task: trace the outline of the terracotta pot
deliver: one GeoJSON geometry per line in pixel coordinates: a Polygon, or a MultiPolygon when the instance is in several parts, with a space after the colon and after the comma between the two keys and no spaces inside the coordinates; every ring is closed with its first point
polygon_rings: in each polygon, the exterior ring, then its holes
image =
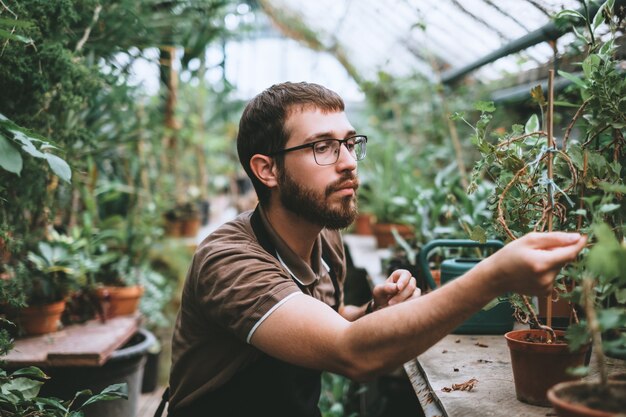
{"type": "Polygon", "coordinates": [[[412,227],[408,225],[401,224],[383,223],[375,223],[372,225],[372,229],[377,241],[377,248],[385,248],[395,245],[396,241],[391,231],[393,227],[395,228],[400,235],[405,239],[410,239],[414,237],[414,231],[412,227]]]}
{"type": "Polygon", "coordinates": [[[176,237],[180,237],[182,233],[182,225],[183,227],[182,221],[176,220],[166,220],[164,224],[164,229],[165,233],[167,236],[176,237]]]}
{"type": "MultiPolygon", "coordinates": [[[[545,340],[546,332],[541,330],[515,330],[505,334],[511,357],[516,394],[518,400],[529,404],[549,407],[550,403],[546,395],[549,388],[558,383],[578,379],[569,375],[566,370],[573,367],[583,366],[586,353],[589,348],[588,344],[577,352],[570,352],[567,344],[561,343],[547,343],[526,341],[528,337],[538,340],[545,340]]],[[[562,337],[565,332],[556,330],[557,337],[562,337]]]]}
{"type": "Polygon", "coordinates": [[[369,213],[360,213],[357,217],[355,221],[355,233],[359,235],[373,235],[373,230],[372,225],[374,220],[374,216],[369,213]]]}
{"type": "Polygon", "coordinates": [[[440,287],[441,285],[441,271],[440,269],[436,269],[436,270],[431,269],[430,272],[437,287],[440,287]]]}
{"type": "Polygon", "coordinates": [[[196,237],[200,228],[201,224],[201,220],[198,216],[197,218],[190,218],[182,220],[181,229],[181,237],[196,237]]]}
{"type": "Polygon", "coordinates": [[[133,314],[137,311],[140,299],[143,294],[144,290],[143,286],[138,285],[123,287],[108,286],[97,288],[97,295],[104,307],[105,317],[108,318],[133,314]]]}
{"type": "Polygon", "coordinates": [[[599,393],[600,387],[597,382],[582,381],[564,382],[558,384],[554,386],[548,391],[547,396],[558,416],[563,417],[613,417],[626,410],[626,381],[620,380],[609,380],[609,388],[611,403],[609,403],[608,399],[600,396],[589,402],[591,402],[598,405],[586,404],[586,400],[599,393]]]}
{"type": "Polygon", "coordinates": [[[61,316],[66,306],[66,301],[64,300],[55,303],[39,306],[31,306],[20,309],[17,313],[17,323],[21,330],[27,335],[39,335],[56,332],[59,326],[61,316]]]}

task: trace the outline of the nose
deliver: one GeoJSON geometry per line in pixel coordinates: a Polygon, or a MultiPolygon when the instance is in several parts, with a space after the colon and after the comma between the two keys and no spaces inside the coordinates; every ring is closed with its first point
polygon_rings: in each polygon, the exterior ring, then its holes
{"type": "Polygon", "coordinates": [[[336,164],[338,170],[341,171],[349,170],[352,171],[357,168],[357,162],[354,156],[350,152],[344,144],[340,146],[339,151],[340,152],[338,160],[336,164]]]}

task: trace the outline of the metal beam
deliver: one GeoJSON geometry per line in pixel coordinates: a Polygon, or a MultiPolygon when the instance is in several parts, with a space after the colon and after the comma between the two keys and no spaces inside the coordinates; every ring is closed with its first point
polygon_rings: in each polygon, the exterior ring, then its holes
{"type": "MultiPolygon", "coordinates": [[[[481,67],[498,59],[528,48],[544,41],[548,41],[557,39],[569,31],[568,28],[559,28],[554,22],[550,22],[542,27],[510,43],[463,67],[446,71],[442,76],[442,83],[447,84],[451,84],[459,80],[469,73],[481,67]]],[[[593,3],[589,8],[589,19],[593,19],[599,8],[600,7],[593,3]]],[[[615,7],[626,6],[626,0],[615,0],[615,7]]],[[[584,15],[585,13],[584,9],[580,9],[579,12],[584,15]]]]}

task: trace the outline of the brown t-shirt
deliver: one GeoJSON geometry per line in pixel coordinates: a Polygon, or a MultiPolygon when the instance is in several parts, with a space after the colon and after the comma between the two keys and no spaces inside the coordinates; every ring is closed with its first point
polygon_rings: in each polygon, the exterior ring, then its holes
{"type": "Polygon", "coordinates": [[[332,268],[341,289],[345,276],[344,250],[339,232],[323,229],[314,246],[311,267],[296,255],[275,232],[259,206],[262,229],[276,250],[276,254],[269,253],[261,246],[251,226],[251,212],[244,213],[215,231],[200,244],[195,254],[184,284],[180,309],[175,326],[172,344],[172,367],[170,377],[170,409],[185,406],[225,383],[259,357],[260,353],[249,341],[259,324],[284,302],[293,297],[311,296],[331,306],[335,304],[334,288],[328,270],[332,268]],[[322,250],[327,259],[322,261],[322,250]]]}

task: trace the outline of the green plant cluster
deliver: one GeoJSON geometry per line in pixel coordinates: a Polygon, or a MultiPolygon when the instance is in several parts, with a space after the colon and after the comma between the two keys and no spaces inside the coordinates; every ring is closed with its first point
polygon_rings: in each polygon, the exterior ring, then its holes
{"type": "Polygon", "coordinates": [[[28,367],[17,370],[10,374],[0,368],[0,415],[8,417],[25,417],[29,416],[52,417],[85,417],[84,409],[93,403],[128,398],[127,384],[116,384],[106,387],[99,394],[94,394],[89,390],[84,390],[76,393],[73,399],[65,400],[38,396],[41,387],[49,377],[38,368],[34,367],[28,367]]]}
{"type": "Polygon", "coordinates": [[[482,182],[477,193],[468,195],[465,189],[465,174],[458,163],[468,164],[472,159],[474,151],[468,146],[462,146],[459,154],[453,149],[451,136],[455,133],[448,122],[448,112],[463,106],[464,92],[459,92],[453,96],[444,91],[443,87],[416,76],[395,79],[381,72],[376,83],[365,84],[364,88],[368,101],[368,128],[373,130],[369,137],[367,158],[359,164],[359,170],[362,186],[359,191],[359,203],[360,211],[374,214],[377,222],[410,224],[415,229],[415,242],[420,246],[430,240],[440,237],[455,238],[466,237],[470,231],[488,221],[491,216],[485,198],[492,188],[492,184],[486,180],[482,182]]]}
{"type": "MultiPolygon", "coordinates": [[[[474,129],[472,140],[482,155],[473,172],[473,185],[488,177],[496,186],[490,207],[494,214],[493,233],[513,240],[531,231],[565,230],[582,232],[590,237],[588,247],[582,251],[580,259],[564,270],[559,280],[574,280],[575,290],[562,295],[575,303],[593,309],[597,320],[596,325],[585,319],[568,329],[568,338],[574,348],[589,341],[590,332],[598,342],[600,333],[615,335],[604,340],[604,350],[626,345],[626,316],[624,307],[626,303],[625,243],[626,191],[626,155],[624,133],[626,126],[626,79],[619,65],[625,57],[618,57],[617,34],[624,31],[624,18],[613,14],[614,1],[608,0],[592,22],[578,12],[567,10],[558,15],[557,19],[574,15],[586,26],[575,33],[588,48],[585,56],[579,64],[582,71],[578,74],[558,72],[573,83],[556,103],[563,110],[576,109],[562,117],[571,119],[563,131],[555,133],[554,144],[548,141],[547,101],[540,87],[534,88],[530,94],[540,110],[540,116],[534,115],[523,125],[513,125],[509,131],[490,136],[489,124],[494,107],[488,103],[479,103],[476,108],[483,113],[474,129]],[[583,289],[588,284],[593,293],[585,295],[583,289]],[[588,300],[594,300],[590,307],[588,300]]],[[[602,352],[601,343],[593,347],[602,352]]],[[[561,281],[560,290],[566,288],[561,281]]]]}

